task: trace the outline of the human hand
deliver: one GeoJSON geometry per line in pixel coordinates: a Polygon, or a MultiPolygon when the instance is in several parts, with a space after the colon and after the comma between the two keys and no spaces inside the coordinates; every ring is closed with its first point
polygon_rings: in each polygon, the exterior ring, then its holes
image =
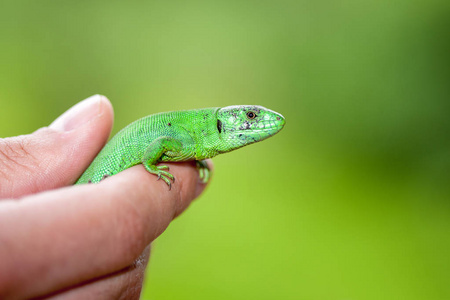
{"type": "Polygon", "coordinates": [[[177,179],[170,192],[163,182],[155,180],[155,176],[147,172],[141,164],[96,184],[71,186],[86,168],[106,142],[112,126],[113,116],[111,104],[104,96],[94,96],[81,102],[62,115],[48,127],[40,129],[29,135],[0,139],[0,299],[16,299],[40,297],[54,299],[139,299],[145,268],[149,259],[150,243],[166,229],[170,222],[186,208],[204,189],[194,163],[167,164],[177,179]]]}

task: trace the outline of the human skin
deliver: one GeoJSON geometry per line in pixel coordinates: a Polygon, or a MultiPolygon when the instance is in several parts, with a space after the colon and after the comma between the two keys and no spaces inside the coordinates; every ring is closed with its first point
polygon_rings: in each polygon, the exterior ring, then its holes
{"type": "Polygon", "coordinates": [[[31,134],[0,140],[0,299],[20,299],[37,297],[55,299],[139,299],[144,275],[150,252],[150,243],[164,231],[172,220],[182,212],[204,189],[194,163],[189,162],[172,164],[167,164],[178,180],[170,191],[162,181],[158,181],[140,165],[128,169],[97,184],[72,185],[107,141],[112,127],[113,111],[110,102],[103,96],[97,95],[82,101],[61,116],[48,127],[42,128],[31,134]]]}

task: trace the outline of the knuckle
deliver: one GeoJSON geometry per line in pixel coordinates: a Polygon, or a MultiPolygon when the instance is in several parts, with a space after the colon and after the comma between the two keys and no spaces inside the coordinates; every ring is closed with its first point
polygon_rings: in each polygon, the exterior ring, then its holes
{"type": "Polygon", "coordinates": [[[60,144],[58,140],[59,134],[48,127],[44,127],[31,134],[0,139],[0,197],[14,197],[42,190],[42,183],[49,178],[49,174],[50,168],[55,161],[59,161],[57,156],[53,155],[58,152],[58,145],[60,144]]]}
{"type": "Polygon", "coordinates": [[[22,136],[18,136],[20,137],[0,139],[0,171],[4,177],[9,178],[9,174],[13,171],[15,172],[18,168],[24,170],[28,172],[32,171],[38,162],[35,156],[31,153],[30,149],[31,147],[28,140],[22,136]]]}

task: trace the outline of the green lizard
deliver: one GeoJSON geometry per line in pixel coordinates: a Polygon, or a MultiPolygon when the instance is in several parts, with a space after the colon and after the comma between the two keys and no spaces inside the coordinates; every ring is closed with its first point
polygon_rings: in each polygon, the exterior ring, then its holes
{"type": "Polygon", "coordinates": [[[140,119],[128,125],[114,136],[105,146],[75,184],[92,183],[97,183],[105,178],[116,174],[135,165],[142,163],[148,172],[157,175],[159,179],[163,179],[171,189],[171,181],[175,182],[174,176],[168,172],[168,167],[164,165],[156,165],[160,162],[174,162],[196,160],[201,179],[205,182],[209,181],[210,173],[207,165],[204,160],[265,139],[275,134],[281,130],[285,123],[283,116],[273,111],[260,106],[247,105],[168,112],[151,115],[140,119]]]}

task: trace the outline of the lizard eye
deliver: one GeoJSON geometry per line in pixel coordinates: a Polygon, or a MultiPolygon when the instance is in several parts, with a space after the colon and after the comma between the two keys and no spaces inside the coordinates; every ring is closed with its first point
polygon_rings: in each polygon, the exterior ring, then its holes
{"type": "Polygon", "coordinates": [[[256,115],[253,111],[248,111],[250,112],[246,112],[248,113],[246,114],[249,119],[253,119],[257,116],[256,115]]]}

